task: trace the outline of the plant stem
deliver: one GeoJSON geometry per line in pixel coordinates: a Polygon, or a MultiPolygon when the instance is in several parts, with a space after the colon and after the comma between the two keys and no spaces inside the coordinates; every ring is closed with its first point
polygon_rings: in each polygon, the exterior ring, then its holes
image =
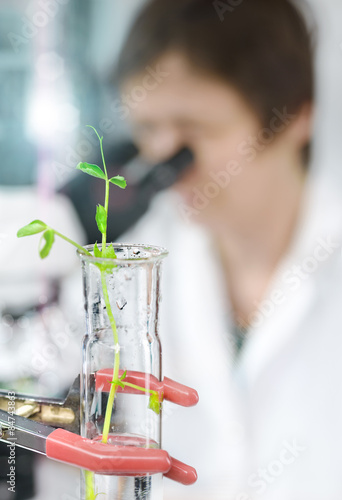
{"type": "Polygon", "coordinates": [[[120,350],[119,341],[116,324],[111,307],[109,299],[108,290],[106,280],[105,271],[101,271],[101,279],[104,298],[106,309],[109,319],[113,333],[115,354],[112,382],[108,400],[105,415],[103,431],[102,436],[102,442],[107,444],[112,412],[115,397],[117,389],[117,384],[114,383],[118,378],[119,373],[120,357],[120,350]]]}
{"type": "Polygon", "coordinates": [[[68,242],[74,246],[79,249],[82,254],[85,254],[89,256],[93,256],[92,254],[83,247],[67,237],[57,231],[53,229],[54,233],[61,238],[68,242]]]}
{"type": "Polygon", "coordinates": [[[107,225],[108,221],[108,217],[109,195],[109,182],[106,165],[104,156],[103,145],[103,137],[99,137],[99,135],[97,134],[99,138],[100,144],[101,155],[106,179],[105,184],[106,182],[105,193],[105,202],[104,206],[106,213],[106,229],[104,233],[102,235],[102,252],[106,247],[107,225]]]}
{"type": "Polygon", "coordinates": [[[100,147],[102,160],[105,174],[107,179],[108,179],[108,177],[106,165],[104,156],[103,145],[103,137],[101,137],[100,140],[100,147]]]}
{"type": "Polygon", "coordinates": [[[96,498],[93,482],[93,472],[86,470],[84,472],[85,476],[86,490],[86,500],[95,500],[96,498]]]}
{"type": "Polygon", "coordinates": [[[126,386],[130,387],[134,389],[142,391],[146,393],[155,394],[157,394],[157,391],[156,391],[149,389],[144,388],[124,381],[121,381],[122,384],[126,386]]]}
{"type": "MultiPolygon", "coordinates": [[[[120,347],[116,324],[110,304],[106,280],[105,272],[101,270],[101,279],[104,298],[106,309],[113,333],[115,354],[112,381],[118,380],[120,361],[120,347]]],[[[102,443],[107,443],[114,401],[117,390],[117,384],[113,383],[111,386],[106,408],[103,431],[102,438],[102,443]]],[[[106,179],[105,198],[106,226],[105,230],[102,234],[102,254],[105,250],[107,241],[107,232],[109,197],[109,182],[103,148],[103,137],[100,137],[96,130],[95,130],[100,142],[101,155],[106,179]]]]}
{"type": "Polygon", "coordinates": [[[104,206],[106,213],[106,230],[102,235],[102,250],[103,252],[106,247],[106,241],[107,225],[108,215],[109,195],[109,181],[107,175],[107,171],[106,174],[106,180],[105,199],[105,206],[104,206]]]}

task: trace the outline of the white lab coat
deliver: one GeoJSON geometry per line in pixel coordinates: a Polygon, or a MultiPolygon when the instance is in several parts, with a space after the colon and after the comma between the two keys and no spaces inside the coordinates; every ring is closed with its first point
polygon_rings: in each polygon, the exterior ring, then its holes
{"type": "Polygon", "coordinates": [[[231,323],[229,301],[225,295],[221,272],[210,237],[198,226],[185,223],[180,216],[177,197],[171,191],[159,195],[144,218],[126,235],[124,240],[163,245],[171,251],[164,265],[162,289],[163,295],[160,331],[162,340],[164,374],[196,388],[200,397],[199,405],[190,409],[177,408],[167,403],[164,410],[163,447],[176,457],[197,467],[199,478],[196,485],[187,488],[165,480],[165,500],[185,499],[208,500],[342,500],[342,272],[340,244],[342,240],[342,206],[330,186],[321,179],[310,179],[299,226],[290,251],[279,267],[238,362],[234,361],[231,339],[231,323]]]}

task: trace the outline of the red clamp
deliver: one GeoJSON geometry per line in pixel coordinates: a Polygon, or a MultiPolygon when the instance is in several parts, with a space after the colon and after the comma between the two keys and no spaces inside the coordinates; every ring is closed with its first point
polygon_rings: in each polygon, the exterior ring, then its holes
{"type": "MultiPolygon", "coordinates": [[[[185,485],[192,485],[197,479],[197,474],[195,469],[171,457],[165,450],[116,445],[88,439],[60,428],[51,432],[46,441],[46,455],[50,458],[101,474],[128,476],[138,476],[162,473],[169,478],[185,485]]],[[[154,376],[140,372],[128,371],[125,376],[124,381],[134,385],[158,392],[160,400],[163,398],[176,404],[187,407],[195,405],[198,401],[198,395],[195,390],[166,378],[161,382],[154,376]]],[[[95,387],[97,391],[110,392],[113,369],[104,369],[97,372],[95,378],[95,387]]],[[[134,394],[141,394],[141,391],[128,386],[122,387],[118,386],[116,391],[134,394]]],[[[123,370],[119,370],[119,378],[124,374],[123,370]]]]}
{"type": "Polygon", "coordinates": [[[87,439],[60,428],[52,432],[48,437],[46,443],[46,456],[50,458],[101,474],[128,476],[141,476],[162,473],[167,477],[185,485],[192,485],[197,479],[197,474],[195,469],[171,457],[165,450],[157,449],[150,449],[127,446],[118,446],[87,439]]]}
{"type": "MultiPolygon", "coordinates": [[[[134,371],[127,371],[124,381],[148,389],[158,392],[160,399],[163,393],[164,399],[179,405],[186,407],[190,407],[195,405],[198,403],[199,399],[197,391],[189,387],[174,381],[166,377],[160,382],[156,377],[152,375],[134,371]]],[[[113,369],[104,369],[98,371],[96,374],[96,378],[95,387],[97,391],[110,392],[111,384],[113,373],[113,369]]],[[[127,386],[122,389],[119,385],[116,391],[134,394],[140,394],[142,393],[138,390],[127,386]]],[[[123,375],[124,371],[120,369],[119,374],[119,378],[123,375]]]]}

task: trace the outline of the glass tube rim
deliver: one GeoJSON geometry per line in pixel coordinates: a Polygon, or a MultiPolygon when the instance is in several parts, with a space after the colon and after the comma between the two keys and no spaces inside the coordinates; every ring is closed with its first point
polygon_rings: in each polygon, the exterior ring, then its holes
{"type": "MultiPolygon", "coordinates": [[[[118,257],[114,260],[116,265],[120,264],[125,266],[130,265],[135,265],[160,261],[166,257],[169,253],[167,249],[163,247],[155,245],[139,243],[121,243],[111,242],[106,244],[108,246],[113,244],[114,250],[127,248],[134,249],[145,252],[150,252],[149,256],[139,257],[139,252],[133,257],[125,257],[127,258],[118,257]]],[[[113,261],[113,259],[107,258],[101,258],[83,253],[78,248],[77,253],[81,260],[87,262],[96,264],[103,263],[108,263],[113,261]]],[[[90,244],[82,247],[89,252],[92,252],[94,248],[94,244],[90,244]]],[[[102,250],[102,245],[98,243],[98,248],[102,250]]]]}

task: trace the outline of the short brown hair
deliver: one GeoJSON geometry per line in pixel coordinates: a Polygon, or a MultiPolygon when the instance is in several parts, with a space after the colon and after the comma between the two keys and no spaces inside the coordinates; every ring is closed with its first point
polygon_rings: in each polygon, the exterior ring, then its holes
{"type": "Polygon", "coordinates": [[[303,15],[291,0],[244,0],[232,2],[228,0],[150,0],[140,13],[134,23],[122,50],[116,70],[117,77],[121,82],[142,71],[148,65],[156,61],[165,53],[171,51],[179,51],[185,56],[193,67],[214,75],[234,86],[255,109],[263,126],[267,126],[272,118],[274,107],[281,111],[285,106],[288,112],[295,114],[304,103],[311,102],[314,97],[313,54],[311,37],[303,15]]]}

